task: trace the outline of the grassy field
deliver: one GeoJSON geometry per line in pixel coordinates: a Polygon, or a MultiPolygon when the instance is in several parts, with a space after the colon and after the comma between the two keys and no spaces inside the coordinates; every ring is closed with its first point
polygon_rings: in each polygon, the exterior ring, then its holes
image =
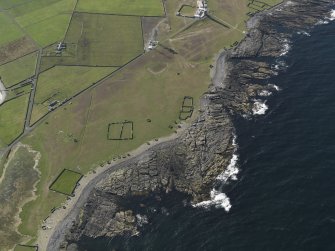
{"type": "Polygon", "coordinates": [[[15,251],[35,251],[38,249],[35,247],[21,246],[16,246],[14,250],[15,251]]]}
{"type": "Polygon", "coordinates": [[[27,83],[27,84],[15,86],[7,90],[6,100],[8,101],[10,100],[26,94],[29,94],[31,90],[32,85],[30,84],[32,83],[27,83]]]}
{"type": "Polygon", "coordinates": [[[144,16],[164,16],[164,10],[162,0],[112,0],[114,1],[106,0],[94,0],[96,1],[88,0],[79,0],[76,10],[80,12],[100,13],[111,14],[131,15],[144,16]]]}
{"type": "Polygon", "coordinates": [[[47,71],[40,74],[37,85],[37,90],[35,96],[31,124],[35,122],[44,115],[48,112],[48,108],[49,104],[57,100],[57,101],[61,102],[66,99],[70,98],[77,93],[88,87],[105,76],[111,73],[116,70],[116,68],[110,67],[95,67],[65,66],[57,66],[47,71]]]}
{"type": "Polygon", "coordinates": [[[184,5],[180,11],[181,14],[187,16],[193,17],[196,11],[196,7],[195,6],[185,5],[184,5]]]}
{"type": "Polygon", "coordinates": [[[24,121],[27,109],[28,100],[30,96],[26,94],[20,97],[5,103],[0,106],[0,148],[11,143],[17,136],[22,133],[23,129],[24,121]]]}
{"type": "Polygon", "coordinates": [[[1,191],[0,196],[0,250],[11,250],[12,246],[24,240],[16,231],[17,215],[20,207],[32,197],[33,185],[38,179],[39,173],[33,169],[35,162],[34,160],[36,153],[29,152],[26,147],[19,147],[15,153],[12,153],[7,163],[6,176],[0,184],[0,189],[1,191]]]}
{"type": "Polygon", "coordinates": [[[20,38],[24,36],[24,34],[20,29],[4,12],[0,12],[0,46],[6,45],[7,44],[20,38]]]}
{"type": "Polygon", "coordinates": [[[67,29],[76,1],[77,0],[62,0],[48,5],[42,8],[35,9],[20,16],[17,16],[15,19],[18,24],[25,29],[36,42],[42,46],[48,45],[63,38],[67,29]]]}
{"type": "Polygon", "coordinates": [[[54,182],[50,188],[51,190],[62,193],[68,195],[72,195],[73,192],[76,186],[78,181],[82,178],[82,174],[75,172],[74,172],[70,170],[64,169],[58,178],[54,182]]]}
{"type": "Polygon", "coordinates": [[[6,87],[9,87],[26,79],[30,77],[34,76],[35,72],[36,65],[37,53],[32,53],[9,63],[0,66],[0,76],[3,83],[6,87]]]}
{"type": "Polygon", "coordinates": [[[24,3],[27,0],[0,0],[0,7],[4,9],[8,9],[20,4],[24,3]]]}
{"type": "Polygon", "coordinates": [[[35,44],[33,40],[26,36],[23,37],[3,46],[0,46],[0,65],[1,65],[19,58],[35,51],[38,49],[35,44]]]}
{"type": "MultiPolygon", "coordinates": [[[[55,65],[78,65],[101,66],[120,66],[126,63],[130,60],[143,52],[144,48],[141,27],[141,21],[139,17],[130,17],[107,15],[81,14],[76,13],[73,17],[68,31],[66,35],[65,40],[69,48],[74,47],[75,49],[73,57],[65,56],[44,56],[42,59],[41,71],[55,65]]],[[[50,50],[54,50],[55,46],[54,47],[50,50]]]]}

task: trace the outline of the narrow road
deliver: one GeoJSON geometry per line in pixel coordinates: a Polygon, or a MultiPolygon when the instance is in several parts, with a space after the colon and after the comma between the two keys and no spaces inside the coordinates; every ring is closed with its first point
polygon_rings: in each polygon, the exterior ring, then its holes
{"type": "Polygon", "coordinates": [[[28,107],[25,120],[24,128],[24,132],[29,131],[30,129],[30,124],[33,107],[35,94],[36,94],[37,81],[40,69],[40,65],[42,53],[42,49],[40,49],[38,55],[37,61],[36,64],[35,75],[32,82],[32,86],[29,99],[28,107]]]}
{"type": "Polygon", "coordinates": [[[212,80],[213,85],[219,87],[224,87],[224,83],[223,82],[225,78],[225,65],[226,53],[225,51],[221,53],[220,54],[216,62],[215,68],[213,69],[214,73],[212,80]]]}

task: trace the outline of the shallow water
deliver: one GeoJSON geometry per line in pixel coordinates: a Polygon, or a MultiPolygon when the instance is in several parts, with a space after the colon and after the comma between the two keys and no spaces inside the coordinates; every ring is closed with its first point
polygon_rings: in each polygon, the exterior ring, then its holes
{"type": "Polygon", "coordinates": [[[335,250],[335,243],[333,239],[335,235],[335,95],[335,23],[317,26],[308,36],[301,34],[295,36],[291,51],[282,57],[288,66],[286,72],[274,78],[272,82],[279,86],[281,90],[269,97],[265,97],[268,109],[264,115],[258,115],[249,120],[241,118],[236,119],[239,169],[238,180],[225,185],[222,189],[229,196],[232,207],[228,213],[224,208],[207,210],[183,205],[181,195],[164,200],[165,205],[157,205],[157,209],[152,220],[140,237],[92,240],[86,239],[81,241],[79,250],[232,250],[335,250]],[[166,208],[162,214],[162,207],[166,208]]]}

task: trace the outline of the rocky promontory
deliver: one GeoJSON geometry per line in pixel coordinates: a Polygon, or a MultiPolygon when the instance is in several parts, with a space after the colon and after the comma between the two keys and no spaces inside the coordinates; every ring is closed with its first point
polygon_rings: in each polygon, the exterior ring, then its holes
{"type": "MultiPolygon", "coordinates": [[[[190,126],[183,131],[178,138],[155,146],[144,153],[112,168],[94,188],[90,193],[86,202],[67,233],[64,249],[68,243],[75,243],[83,237],[113,237],[123,235],[139,235],[139,218],[133,208],[126,206],[125,201],[156,194],[168,193],[173,190],[188,195],[194,203],[209,199],[209,193],[216,181],[216,177],[224,171],[230,162],[234,149],[233,143],[234,133],[233,119],[235,115],[242,115],[249,118],[254,112],[255,100],[262,98],[261,91],[275,92],[276,88],[270,79],[284,69],[275,60],[285,56],[289,49],[291,38],[298,32],[305,32],[321,22],[326,22],[333,4],[331,0],[296,0],[286,1],[270,10],[254,15],[248,22],[248,32],[243,40],[233,49],[222,53],[218,61],[224,57],[224,65],[220,64],[215,71],[223,71],[224,74],[214,74],[223,79],[213,79],[213,83],[202,97],[201,104],[197,117],[190,126]]],[[[69,245],[68,250],[75,249],[75,245],[69,245]]]]}

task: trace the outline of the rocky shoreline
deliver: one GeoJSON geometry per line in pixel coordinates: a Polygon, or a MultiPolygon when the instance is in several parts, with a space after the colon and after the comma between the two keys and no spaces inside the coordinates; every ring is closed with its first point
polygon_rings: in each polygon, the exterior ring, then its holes
{"type": "MultiPolygon", "coordinates": [[[[233,119],[236,115],[248,117],[255,113],[255,103],[264,100],[264,92],[276,92],[276,87],[269,80],[284,69],[276,65],[276,59],[284,57],[290,48],[290,39],[298,32],[306,32],[312,27],[329,19],[326,18],[334,4],[331,0],[324,1],[310,0],[286,1],[272,9],[255,15],[248,22],[248,32],[245,38],[235,48],[220,55],[216,71],[222,71],[221,74],[213,74],[217,77],[201,99],[201,107],[198,118],[177,138],[157,145],[136,157],[110,169],[92,190],[86,192],[86,200],[78,204],[76,218],[68,230],[64,241],[61,246],[65,250],[76,250],[76,244],[82,237],[112,237],[126,235],[137,235],[139,231],[139,219],[135,216],[138,212],[122,203],[126,200],[175,191],[189,195],[194,203],[209,199],[210,192],[217,178],[228,166],[234,151],[233,141],[234,130],[233,119]]],[[[59,250],[60,241],[65,237],[59,234],[52,237],[49,243],[48,250],[59,250]]],[[[69,225],[62,222],[57,228],[64,232],[69,225]]]]}

